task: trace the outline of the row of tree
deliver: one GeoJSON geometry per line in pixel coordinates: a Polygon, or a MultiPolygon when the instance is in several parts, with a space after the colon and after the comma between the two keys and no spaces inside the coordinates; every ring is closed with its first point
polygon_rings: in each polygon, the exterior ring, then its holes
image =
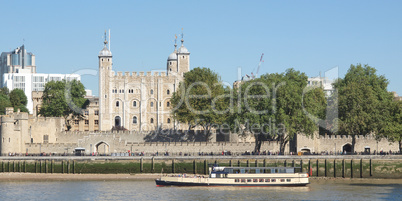
{"type": "Polygon", "coordinates": [[[10,92],[8,88],[4,87],[0,89],[0,114],[5,114],[5,108],[8,107],[13,107],[15,112],[16,112],[19,108],[21,112],[28,112],[27,105],[27,97],[22,89],[14,89],[10,92]]]}
{"type": "Polygon", "coordinates": [[[324,94],[323,87],[311,87],[307,86],[308,78],[303,72],[290,69],[283,73],[266,74],[257,79],[240,83],[237,88],[233,89],[229,86],[225,86],[216,73],[207,68],[196,68],[185,74],[184,79],[180,84],[178,90],[172,96],[172,116],[179,122],[188,124],[190,129],[200,125],[205,131],[206,141],[210,138],[212,128],[222,131],[238,132],[240,135],[253,134],[256,140],[255,152],[260,151],[261,142],[265,140],[275,140],[280,142],[280,150],[283,154],[286,145],[294,138],[295,134],[300,133],[311,136],[320,129],[324,132],[330,134],[344,134],[352,136],[352,151],[353,153],[357,135],[364,135],[375,134],[378,139],[385,137],[393,141],[399,142],[401,152],[402,150],[402,101],[393,101],[393,95],[387,91],[388,81],[385,77],[376,74],[376,69],[367,65],[356,64],[351,66],[344,78],[338,80],[333,84],[334,90],[330,96],[324,94]]]}
{"type": "MultiPolygon", "coordinates": [[[[89,103],[89,101],[84,97],[86,93],[83,84],[79,81],[75,80],[69,81],[61,80],[63,81],[51,81],[46,83],[42,98],[42,104],[39,113],[39,115],[46,117],[63,117],[65,120],[65,124],[68,131],[71,127],[71,120],[79,119],[79,120],[83,118],[82,109],[86,108],[89,103]]],[[[22,89],[13,89],[10,93],[8,87],[0,88],[0,114],[5,114],[5,107],[13,107],[16,112],[19,108],[21,112],[29,112],[27,108],[27,97],[22,89]]]]}

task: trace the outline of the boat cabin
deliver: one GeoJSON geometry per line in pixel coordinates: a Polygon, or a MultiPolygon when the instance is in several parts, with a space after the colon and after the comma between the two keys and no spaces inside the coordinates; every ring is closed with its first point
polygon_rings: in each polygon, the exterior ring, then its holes
{"type": "Polygon", "coordinates": [[[215,166],[210,168],[210,178],[227,178],[228,174],[278,174],[276,173],[289,174],[297,173],[301,172],[301,167],[219,167],[215,166]]]}

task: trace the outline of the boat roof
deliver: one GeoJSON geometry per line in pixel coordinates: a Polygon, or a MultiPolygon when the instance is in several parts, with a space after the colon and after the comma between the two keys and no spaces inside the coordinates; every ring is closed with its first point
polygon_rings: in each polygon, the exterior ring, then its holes
{"type": "Polygon", "coordinates": [[[302,168],[300,167],[221,167],[219,168],[230,169],[249,169],[247,170],[255,169],[253,170],[258,169],[293,169],[302,168]]]}

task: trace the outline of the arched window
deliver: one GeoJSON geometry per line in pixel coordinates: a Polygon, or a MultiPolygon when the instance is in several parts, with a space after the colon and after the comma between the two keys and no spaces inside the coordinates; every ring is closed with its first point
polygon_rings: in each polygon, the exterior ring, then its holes
{"type": "Polygon", "coordinates": [[[170,71],[172,71],[172,68],[170,68],[170,71]]]}
{"type": "Polygon", "coordinates": [[[154,94],[152,93],[154,92],[152,88],[150,91],[150,94],[154,94]]]}
{"type": "Polygon", "coordinates": [[[171,121],[169,117],[167,120],[167,123],[171,123],[171,121]]]}
{"type": "Polygon", "coordinates": [[[119,101],[116,101],[116,107],[119,107],[119,101]]]}
{"type": "Polygon", "coordinates": [[[154,123],[154,119],[152,117],[150,120],[151,125],[152,124],[154,123]]]}
{"type": "Polygon", "coordinates": [[[167,107],[170,107],[170,102],[167,102],[167,107]]]}
{"type": "Polygon", "coordinates": [[[133,124],[137,124],[137,117],[135,115],[133,118],[133,124]]]}
{"type": "Polygon", "coordinates": [[[168,88],[167,92],[168,96],[170,94],[170,90],[168,88]]]}
{"type": "Polygon", "coordinates": [[[154,103],[152,102],[150,102],[150,107],[153,107],[154,105],[154,103]]]}
{"type": "Polygon", "coordinates": [[[133,101],[133,107],[137,107],[137,101],[133,101]]]}
{"type": "Polygon", "coordinates": [[[120,127],[121,125],[121,118],[118,116],[116,116],[115,119],[115,127],[120,127]]]}

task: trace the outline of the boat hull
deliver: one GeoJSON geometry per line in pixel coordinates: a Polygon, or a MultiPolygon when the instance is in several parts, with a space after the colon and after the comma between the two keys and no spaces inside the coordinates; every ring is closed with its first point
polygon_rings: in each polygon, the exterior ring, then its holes
{"type": "Polygon", "coordinates": [[[253,183],[233,183],[227,184],[219,183],[215,183],[195,182],[184,182],[166,181],[158,179],[155,180],[157,186],[159,187],[168,186],[204,186],[208,187],[208,186],[212,187],[223,186],[247,187],[276,187],[274,186],[281,187],[290,187],[305,186],[309,183],[296,183],[292,184],[286,183],[263,183],[259,184],[253,183]]]}

